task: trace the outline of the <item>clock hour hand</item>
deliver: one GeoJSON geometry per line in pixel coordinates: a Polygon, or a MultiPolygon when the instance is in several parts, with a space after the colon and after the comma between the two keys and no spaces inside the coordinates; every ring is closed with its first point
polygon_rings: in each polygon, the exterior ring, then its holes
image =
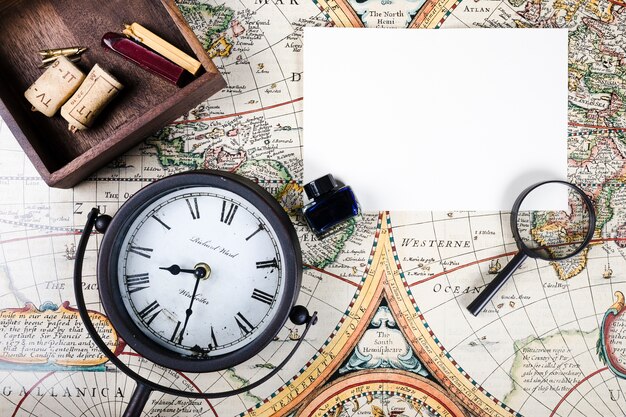
{"type": "Polygon", "coordinates": [[[197,276],[203,272],[199,268],[193,269],[183,269],[179,267],[180,266],[174,264],[169,267],[160,267],[159,269],[168,271],[169,272],[173,275],[177,275],[181,273],[186,273],[193,274],[197,276]]]}

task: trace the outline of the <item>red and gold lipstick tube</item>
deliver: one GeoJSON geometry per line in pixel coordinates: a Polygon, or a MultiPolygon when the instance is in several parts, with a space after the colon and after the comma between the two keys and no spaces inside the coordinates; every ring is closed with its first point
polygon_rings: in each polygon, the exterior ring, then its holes
{"type": "Polygon", "coordinates": [[[119,54],[128,60],[180,87],[185,85],[190,82],[193,77],[184,69],[144,46],[132,40],[121,34],[110,32],[104,35],[102,39],[102,46],[112,50],[119,54]]]}

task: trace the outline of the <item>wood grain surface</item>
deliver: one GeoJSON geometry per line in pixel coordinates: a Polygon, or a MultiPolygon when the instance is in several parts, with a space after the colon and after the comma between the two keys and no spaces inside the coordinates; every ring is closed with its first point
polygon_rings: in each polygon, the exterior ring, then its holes
{"type": "Polygon", "coordinates": [[[45,181],[50,185],[64,188],[72,186],[111,160],[224,87],[225,82],[180,13],[173,0],[124,0],[90,1],[52,0],[0,0],[0,80],[0,115],[5,121],[45,181]],[[24,92],[42,73],[38,50],[74,46],[89,47],[77,66],[86,73],[97,63],[117,78],[126,87],[99,117],[91,129],[74,134],[67,129],[67,123],[58,115],[52,118],[31,111],[31,107],[24,97],[24,92]],[[183,89],[179,88],[127,61],[116,54],[101,47],[101,37],[108,31],[121,32],[124,23],[137,22],[202,62],[205,72],[183,89]]]}

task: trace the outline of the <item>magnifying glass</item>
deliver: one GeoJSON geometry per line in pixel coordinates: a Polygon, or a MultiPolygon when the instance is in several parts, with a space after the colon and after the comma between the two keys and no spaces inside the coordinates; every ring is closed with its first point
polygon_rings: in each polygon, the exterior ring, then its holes
{"type": "Polygon", "coordinates": [[[551,261],[558,261],[572,257],[581,252],[590,242],[595,231],[596,217],[593,205],[589,197],[576,185],[564,181],[552,180],[533,185],[524,190],[516,200],[513,206],[510,218],[511,229],[519,251],[467,308],[476,317],[527,257],[551,261]],[[567,205],[563,211],[536,210],[537,205],[546,201],[556,201],[567,201],[567,205]]]}

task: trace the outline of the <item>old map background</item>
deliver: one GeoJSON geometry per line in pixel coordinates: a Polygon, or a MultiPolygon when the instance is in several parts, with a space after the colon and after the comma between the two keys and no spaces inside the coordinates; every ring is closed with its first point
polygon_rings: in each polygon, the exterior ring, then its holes
{"type": "MultiPolygon", "coordinates": [[[[614,292],[625,290],[626,196],[623,185],[626,178],[626,4],[613,0],[183,0],[179,6],[227,79],[228,87],[74,189],[60,190],[45,187],[6,127],[0,123],[0,314],[0,416],[119,416],[135,384],[101,360],[73,313],[74,297],[71,284],[74,248],[89,208],[96,205],[111,215],[132,194],[156,178],[195,168],[209,167],[234,171],[257,180],[291,210],[300,204],[303,140],[302,117],[302,28],[306,26],[406,27],[417,28],[494,27],[566,27],[570,29],[569,86],[569,177],[592,195],[600,216],[593,246],[575,260],[558,264],[528,261],[480,318],[470,317],[464,308],[514,250],[506,213],[374,213],[330,242],[318,243],[294,216],[305,252],[305,273],[300,302],[320,312],[320,321],[290,364],[267,384],[244,395],[215,401],[192,401],[154,394],[146,410],[147,415],[191,416],[282,415],[316,408],[318,415],[427,416],[485,415],[494,416],[626,416],[626,382],[613,374],[595,353],[603,313],[614,303],[614,292]],[[386,379],[366,370],[375,368],[395,371],[386,379]],[[303,407],[311,398],[328,399],[324,404],[303,407]]],[[[186,375],[154,369],[126,347],[120,356],[174,386],[195,389],[239,387],[277,363],[291,344],[295,330],[287,326],[270,346],[256,358],[217,375],[186,375]]],[[[88,272],[85,290],[89,308],[101,312],[93,272],[88,272]]],[[[379,171],[393,182],[393,160],[381,155],[379,171]]],[[[95,271],[97,241],[92,240],[85,270],[95,271]]],[[[458,71],[466,83],[488,78],[488,74],[471,74],[458,71]]],[[[375,60],[384,64],[386,51],[374,51],[375,60]]],[[[510,74],[510,83],[524,82],[523,74],[510,74]]],[[[519,115],[519,123],[526,123],[533,111],[519,115]]],[[[451,124],[457,110],[451,102],[451,124]]],[[[489,164],[488,155],[476,164],[489,164]]]]}

